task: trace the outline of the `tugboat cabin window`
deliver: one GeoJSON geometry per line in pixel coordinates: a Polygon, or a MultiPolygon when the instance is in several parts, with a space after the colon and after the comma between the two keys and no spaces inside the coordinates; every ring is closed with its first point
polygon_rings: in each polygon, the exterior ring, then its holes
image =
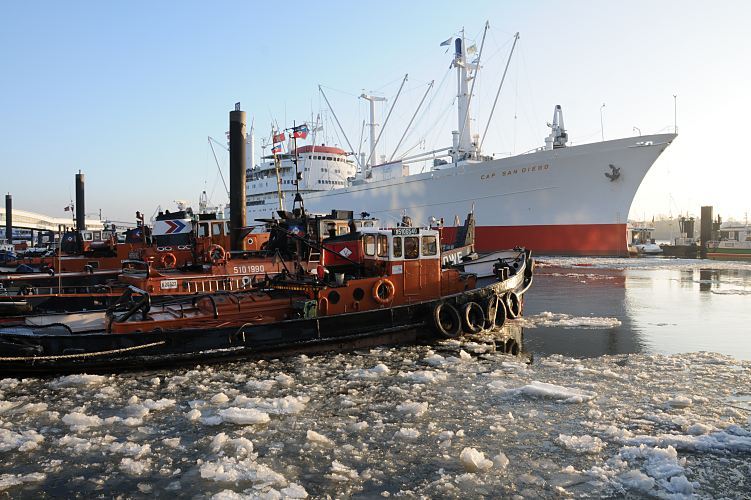
{"type": "Polygon", "coordinates": [[[388,257],[388,240],[386,235],[380,234],[377,237],[377,253],[378,257],[388,257]]]}
{"type": "Polygon", "coordinates": [[[423,236],[422,243],[422,256],[435,256],[437,253],[437,242],[435,236],[423,236]]]}
{"type": "Polygon", "coordinates": [[[369,256],[375,256],[375,235],[367,234],[363,238],[365,254],[369,256]]]}
{"type": "Polygon", "coordinates": [[[402,256],[402,237],[398,236],[393,237],[392,253],[392,257],[395,258],[401,258],[402,256]]]}
{"type": "Polygon", "coordinates": [[[212,224],[212,235],[214,236],[218,236],[222,235],[222,225],[220,224],[212,224]]]}
{"type": "Polygon", "coordinates": [[[92,241],[93,239],[93,234],[89,232],[85,232],[84,231],[83,236],[84,241],[92,241]]]}
{"type": "Polygon", "coordinates": [[[415,259],[419,258],[419,237],[413,236],[409,236],[404,238],[404,247],[405,259],[415,259]]]}
{"type": "Polygon", "coordinates": [[[204,237],[208,236],[208,223],[200,223],[198,229],[198,237],[204,237]]]}

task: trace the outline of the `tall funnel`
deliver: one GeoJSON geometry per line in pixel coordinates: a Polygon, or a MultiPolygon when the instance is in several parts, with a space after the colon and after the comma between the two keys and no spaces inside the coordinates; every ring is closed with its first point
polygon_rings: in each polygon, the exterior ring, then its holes
{"type": "Polygon", "coordinates": [[[5,236],[9,243],[11,243],[13,238],[12,233],[12,196],[8,193],[5,197],[6,227],[5,236]]]}
{"type": "Polygon", "coordinates": [[[75,183],[76,199],[76,231],[82,231],[86,229],[85,218],[84,182],[84,174],[79,170],[75,177],[76,181],[75,183]]]}
{"type": "Polygon", "coordinates": [[[230,113],[229,143],[230,155],[230,233],[231,250],[243,250],[243,236],[240,230],[246,226],[246,146],[245,142],[246,136],[246,112],[240,110],[240,106],[238,102],[230,113]]]}
{"type": "Polygon", "coordinates": [[[700,237],[701,243],[700,254],[701,258],[706,258],[707,248],[707,242],[712,239],[713,210],[713,206],[701,206],[700,237]]]}

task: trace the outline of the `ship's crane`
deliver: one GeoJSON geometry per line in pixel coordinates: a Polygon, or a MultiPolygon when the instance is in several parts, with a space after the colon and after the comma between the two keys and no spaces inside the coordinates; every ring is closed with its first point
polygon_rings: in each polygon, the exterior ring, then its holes
{"type": "Polygon", "coordinates": [[[554,109],[554,114],[552,122],[546,125],[551,128],[551,133],[545,140],[545,149],[548,150],[556,149],[566,147],[568,136],[565,130],[561,105],[556,105],[554,109]]]}

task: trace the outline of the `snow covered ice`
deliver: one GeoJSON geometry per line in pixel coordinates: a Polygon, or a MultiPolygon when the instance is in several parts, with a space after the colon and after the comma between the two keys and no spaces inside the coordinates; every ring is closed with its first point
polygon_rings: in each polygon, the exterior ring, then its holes
{"type": "Polygon", "coordinates": [[[11,496],[93,496],[128,491],[130,496],[193,496],[197,498],[237,498],[374,497],[378,496],[558,498],[562,496],[686,498],[699,497],[744,497],[751,489],[751,426],[748,407],[727,402],[747,396],[751,381],[751,363],[718,354],[698,353],[667,356],[639,354],[577,359],[556,355],[539,357],[530,365],[491,349],[477,349],[477,342],[452,342],[441,345],[373,349],[345,354],[230,364],[162,372],[158,384],[150,374],[0,381],[0,489],[11,496]]]}

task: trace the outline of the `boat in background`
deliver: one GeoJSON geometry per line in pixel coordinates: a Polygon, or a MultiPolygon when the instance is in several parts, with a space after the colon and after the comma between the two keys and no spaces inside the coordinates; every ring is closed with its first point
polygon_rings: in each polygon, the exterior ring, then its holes
{"type": "Polygon", "coordinates": [[[717,260],[751,260],[751,228],[746,224],[742,225],[729,225],[722,227],[717,231],[719,239],[706,242],[706,254],[707,258],[717,260]]]}
{"type": "MultiPolygon", "coordinates": [[[[370,135],[371,147],[368,161],[337,147],[316,144],[315,133],[311,134],[313,144],[298,147],[291,143],[286,154],[262,156],[261,164],[250,169],[247,184],[247,206],[249,219],[269,217],[282,204],[291,205],[297,190],[304,195],[308,210],[325,213],[333,206],[362,207],[381,220],[398,219],[405,211],[421,224],[433,219],[451,221],[474,205],[477,219],[476,248],[477,252],[489,252],[520,245],[543,254],[627,256],[626,230],[629,211],[638,187],[653,164],[677,136],[673,133],[649,135],[570,146],[561,106],[555,106],[550,134],[546,137],[544,146],[524,154],[503,158],[488,156],[482,152],[484,137],[473,133],[470,111],[473,84],[480,62],[468,60],[465,39],[455,37],[452,65],[456,69],[458,84],[458,121],[451,146],[400,159],[380,160],[376,150],[375,125],[372,96],[363,96],[371,104],[370,135]],[[432,161],[430,171],[411,173],[410,164],[432,161]]],[[[253,132],[247,137],[249,165],[253,165],[253,132]]],[[[453,240],[457,225],[445,228],[443,235],[447,241],[453,240]]]]}
{"type": "Polygon", "coordinates": [[[653,227],[634,227],[628,226],[628,248],[630,256],[658,255],[662,254],[662,248],[658,245],[656,243],[654,238],[652,238],[652,234],[656,229],[653,227]]]}
{"type": "Polygon", "coordinates": [[[663,256],[686,258],[698,258],[700,254],[700,247],[697,240],[694,236],[694,230],[695,220],[693,216],[689,218],[681,216],[678,221],[680,236],[675,238],[671,244],[664,244],[660,245],[663,256]]]}

